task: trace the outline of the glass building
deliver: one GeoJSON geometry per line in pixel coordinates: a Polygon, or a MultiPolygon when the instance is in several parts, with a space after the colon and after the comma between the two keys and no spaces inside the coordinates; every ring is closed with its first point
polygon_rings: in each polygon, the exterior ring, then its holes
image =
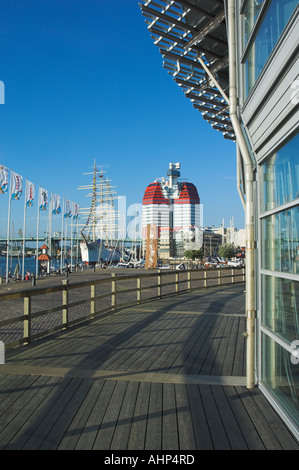
{"type": "Polygon", "coordinates": [[[163,65],[194,106],[217,132],[221,132],[225,138],[236,141],[238,191],[245,211],[246,245],[246,286],[247,388],[258,386],[298,439],[299,435],[299,162],[298,107],[299,100],[298,55],[298,0],[144,0],[141,6],[149,31],[163,58],[163,65]]]}

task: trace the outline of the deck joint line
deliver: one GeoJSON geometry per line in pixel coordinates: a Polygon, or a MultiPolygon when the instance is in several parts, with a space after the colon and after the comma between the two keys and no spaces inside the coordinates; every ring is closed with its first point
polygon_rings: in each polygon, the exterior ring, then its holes
{"type": "Polygon", "coordinates": [[[120,371],[114,371],[98,369],[92,370],[77,368],[49,367],[25,365],[16,365],[7,363],[0,366],[0,374],[8,374],[25,375],[70,378],[85,378],[109,380],[124,381],[150,382],[163,383],[191,384],[218,385],[224,385],[239,386],[246,385],[246,377],[240,376],[224,376],[204,375],[170,374],[150,371],[146,372],[120,371]]]}
{"type": "MultiPolygon", "coordinates": [[[[201,311],[175,310],[166,310],[165,307],[161,307],[161,312],[168,314],[180,314],[201,315],[207,315],[220,316],[241,317],[245,317],[245,313],[229,313],[217,312],[201,311]]],[[[152,313],[157,312],[157,309],[152,308],[139,308],[135,307],[137,308],[131,309],[135,312],[142,313],[140,312],[152,313]]]]}

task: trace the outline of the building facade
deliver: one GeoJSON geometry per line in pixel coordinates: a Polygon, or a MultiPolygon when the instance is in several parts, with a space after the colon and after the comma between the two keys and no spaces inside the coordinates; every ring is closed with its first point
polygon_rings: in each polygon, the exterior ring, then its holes
{"type": "MultiPolygon", "coordinates": [[[[298,436],[299,418],[299,362],[294,353],[299,345],[299,148],[298,121],[298,99],[294,93],[299,88],[298,75],[298,2],[294,0],[277,0],[256,2],[237,2],[234,18],[237,36],[236,47],[236,79],[239,103],[239,117],[243,132],[248,140],[248,146],[253,163],[254,189],[254,213],[257,249],[255,259],[256,351],[255,360],[256,380],[263,391],[298,436]]],[[[239,162],[242,172],[244,167],[244,159],[239,162]]]]}
{"type": "Polygon", "coordinates": [[[170,163],[167,178],[163,178],[148,185],[145,191],[143,199],[143,212],[142,219],[144,247],[146,241],[147,225],[152,224],[157,226],[158,246],[158,254],[160,258],[166,258],[179,257],[183,256],[184,251],[190,249],[199,249],[202,244],[202,240],[200,228],[200,201],[196,187],[192,183],[179,181],[180,173],[180,163],[170,163]]]}
{"type": "Polygon", "coordinates": [[[162,55],[165,67],[193,105],[211,125],[226,138],[236,141],[236,157],[237,189],[244,207],[246,238],[246,371],[248,389],[258,386],[297,438],[299,438],[299,185],[299,118],[298,105],[299,101],[298,18],[298,0],[175,0],[147,0],[141,7],[151,34],[162,55]]]}

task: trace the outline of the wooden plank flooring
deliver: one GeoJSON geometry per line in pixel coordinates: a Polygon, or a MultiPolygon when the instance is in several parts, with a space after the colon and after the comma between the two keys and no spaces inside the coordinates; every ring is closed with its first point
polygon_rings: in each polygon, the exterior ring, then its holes
{"type": "Polygon", "coordinates": [[[135,451],[186,451],[228,449],[299,449],[298,443],[258,389],[248,390],[245,386],[245,358],[243,333],[245,329],[243,286],[216,288],[185,294],[124,309],[24,347],[6,352],[6,365],[0,365],[0,450],[13,449],[135,451]]]}

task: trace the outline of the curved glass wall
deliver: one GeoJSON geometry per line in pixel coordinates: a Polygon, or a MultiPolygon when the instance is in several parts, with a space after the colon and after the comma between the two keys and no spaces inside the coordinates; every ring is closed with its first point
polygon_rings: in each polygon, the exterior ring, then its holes
{"type": "Polygon", "coordinates": [[[260,248],[261,278],[260,276],[261,292],[260,320],[261,342],[261,370],[260,381],[289,415],[295,427],[299,428],[299,359],[292,354],[299,346],[299,149],[299,133],[263,162],[260,167],[260,190],[261,198],[260,231],[261,235],[260,248]]]}

